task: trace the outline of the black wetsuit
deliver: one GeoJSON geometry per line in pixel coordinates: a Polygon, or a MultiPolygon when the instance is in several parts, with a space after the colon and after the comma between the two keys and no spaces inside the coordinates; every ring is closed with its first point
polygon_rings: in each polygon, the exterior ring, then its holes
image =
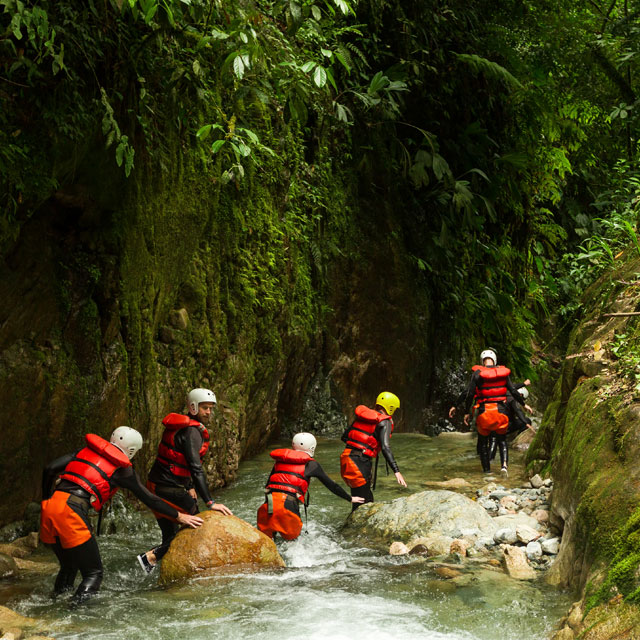
{"type": "MultiPolygon", "coordinates": [[[[492,434],[484,436],[478,433],[477,451],[480,456],[483,471],[487,472],[490,470],[491,448],[491,439],[493,438],[496,445],[500,452],[501,466],[506,468],[508,461],[508,451],[506,438],[506,434],[492,434]]],[[[464,403],[465,410],[471,411],[472,406],[476,396],[476,389],[482,386],[480,373],[477,369],[472,375],[467,389],[459,395],[454,406],[458,406],[464,403]]],[[[510,412],[507,402],[510,395],[512,401],[524,405],[524,400],[509,377],[507,377],[505,385],[507,390],[507,401],[498,403],[498,411],[507,415],[510,419],[510,412]]]]}
{"type": "MultiPolygon", "coordinates": [[[[319,463],[315,460],[311,460],[305,465],[304,477],[309,483],[312,478],[317,478],[328,489],[337,496],[351,503],[351,496],[349,496],[342,486],[335,482],[328,476],[319,463]]],[[[294,513],[300,516],[299,506],[301,501],[292,495],[287,495],[285,502],[285,508],[294,513]]],[[[309,492],[307,492],[307,505],[309,501],[309,492]]],[[[273,468],[271,473],[275,472],[273,468]]]]}
{"type": "MultiPolygon", "coordinates": [[[[174,438],[175,447],[185,456],[191,476],[181,477],[172,474],[168,467],[156,459],[149,473],[148,480],[157,496],[175,505],[190,515],[197,515],[198,511],[197,498],[193,498],[189,491],[194,488],[198,496],[206,503],[213,502],[209,491],[199,452],[203,442],[203,437],[198,426],[189,426],[177,431],[174,438]]],[[[180,529],[180,525],[176,522],[163,518],[156,518],[162,533],[162,543],[153,550],[157,560],[161,559],[167,552],[171,542],[180,529]]]]}
{"type": "MultiPolygon", "coordinates": [[[[364,497],[364,503],[373,502],[374,498],[372,491],[374,487],[373,468],[373,461],[378,459],[366,455],[359,450],[354,449],[351,455],[351,457],[367,482],[359,487],[351,487],[351,493],[352,497],[364,497]]],[[[373,435],[380,445],[380,449],[388,465],[392,470],[394,474],[399,471],[399,467],[396,462],[390,447],[390,439],[392,431],[392,420],[386,419],[377,424],[373,435]]],[[[341,439],[346,443],[348,439],[348,434],[351,427],[348,427],[343,434],[341,439]]],[[[352,510],[358,508],[361,504],[353,503],[352,510]]]]}
{"type": "MultiPolygon", "coordinates": [[[[88,541],[75,547],[64,549],[59,541],[48,545],[53,550],[61,566],[54,585],[54,593],[58,594],[73,588],[76,575],[80,571],[82,580],[74,595],[74,601],[82,601],[99,590],[103,576],[103,567],[97,542],[93,535],[88,541]]],[[[118,468],[109,479],[111,486],[129,490],[149,508],[173,518],[177,517],[178,512],[147,490],[141,483],[134,469],[129,466],[118,468]]],[[[65,492],[74,496],[72,508],[82,519],[93,534],[89,517],[91,494],[80,486],[64,478],[55,487],[55,491],[65,492]]],[[[76,454],[68,454],[54,460],[44,469],[42,479],[42,491],[43,499],[49,499],[53,493],[55,479],[73,459],[76,454]]]]}

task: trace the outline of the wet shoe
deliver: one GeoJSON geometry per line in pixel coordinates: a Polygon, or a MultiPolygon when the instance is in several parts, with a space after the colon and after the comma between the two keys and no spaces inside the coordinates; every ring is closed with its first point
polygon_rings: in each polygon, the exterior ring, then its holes
{"type": "Polygon", "coordinates": [[[508,477],[508,470],[506,466],[503,466],[501,469],[501,474],[506,477],[508,477]]]}
{"type": "Polygon", "coordinates": [[[143,553],[139,555],[138,554],[137,559],[141,567],[146,574],[150,574],[155,568],[155,565],[151,564],[148,559],[146,553],[143,553]]]}

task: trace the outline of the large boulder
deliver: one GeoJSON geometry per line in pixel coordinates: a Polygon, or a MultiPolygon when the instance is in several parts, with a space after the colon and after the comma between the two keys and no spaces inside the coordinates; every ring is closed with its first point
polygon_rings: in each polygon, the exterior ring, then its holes
{"type": "Polygon", "coordinates": [[[213,510],[198,514],[205,520],[199,529],[184,529],[179,532],[161,563],[160,582],[164,584],[187,579],[194,576],[208,575],[223,567],[233,566],[238,568],[281,567],[285,566],[273,540],[236,516],[225,516],[213,510]]]}
{"type": "Polygon", "coordinates": [[[439,491],[425,491],[396,499],[390,502],[376,502],[363,505],[351,514],[344,527],[344,532],[349,535],[358,536],[364,544],[387,545],[396,540],[407,543],[414,539],[432,536],[447,536],[451,538],[492,537],[497,527],[483,507],[465,496],[451,491],[441,490],[439,491]]]}

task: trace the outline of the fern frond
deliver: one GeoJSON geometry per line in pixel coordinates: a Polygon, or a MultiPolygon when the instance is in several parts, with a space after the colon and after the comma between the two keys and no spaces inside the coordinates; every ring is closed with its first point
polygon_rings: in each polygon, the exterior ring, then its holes
{"type": "Polygon", "coordinates": [[[490,79],[501,81],[508,85],[522,87],[521,82],[507,70],[499,64],[475,54],[462,54],[454,53],[457,59],[462,62],[467,64],[475,74],[479,73],[490,79]]]}

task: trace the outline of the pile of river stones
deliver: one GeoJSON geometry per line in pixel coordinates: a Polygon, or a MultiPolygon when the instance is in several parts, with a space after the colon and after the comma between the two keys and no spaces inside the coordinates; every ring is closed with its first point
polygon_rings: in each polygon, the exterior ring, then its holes
{"type": "MultiPolygon", "coordinates": [[[[549,523],[550,496],[553,486],[552,479],[543,479],[537,474],[520,488],[510,488],[491,482],[475,492],[475,503],[483,508],[496,524],[492,530],[485,527],[481,530],[470,527],[459,531],[459,538],[433,532],[414,538],[408,542],[394,541],[389,548],[390,555],[423,554],[430,556],[447,556],[450,561],[461,563],[465,557],[496,564],[496,560],[500,562],[508,575],[517,579],[534,579],[537,574],[550,566],[558,553],[562,534],[549,523]]],[[[457,479],[440,484],[449,487],[459,489],[469,488],[469,484],[465,480],[457,479]]]]}

